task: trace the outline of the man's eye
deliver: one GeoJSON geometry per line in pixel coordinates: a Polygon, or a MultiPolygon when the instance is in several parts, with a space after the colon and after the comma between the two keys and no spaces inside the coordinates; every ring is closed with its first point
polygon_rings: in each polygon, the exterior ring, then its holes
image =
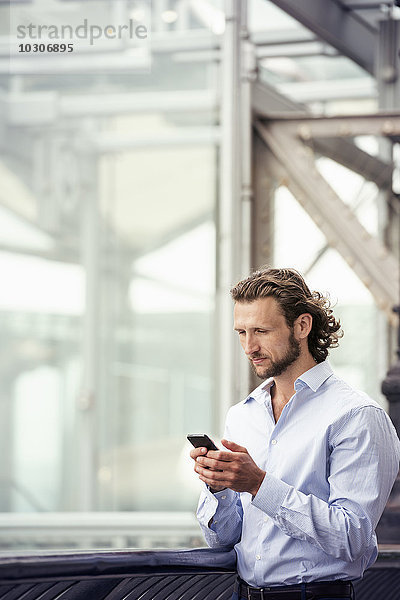
{"type": "Polygon", "coordinates": [[[267,333],[267,331],[263,329],[257,329],[256,331],[257,333],[261,333],[262,334],[267,333]]]}

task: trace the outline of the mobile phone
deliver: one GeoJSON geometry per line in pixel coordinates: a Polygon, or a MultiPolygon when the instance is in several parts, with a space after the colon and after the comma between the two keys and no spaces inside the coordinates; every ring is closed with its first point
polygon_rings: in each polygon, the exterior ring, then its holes
{"type": "Polygon", "coordinates": [[[218,450],[218,448],[208,435],[204,434],[188,434],[187,438],[195,448],[204,447],[206,447],[208,451],[209,450],[218,450]]]}

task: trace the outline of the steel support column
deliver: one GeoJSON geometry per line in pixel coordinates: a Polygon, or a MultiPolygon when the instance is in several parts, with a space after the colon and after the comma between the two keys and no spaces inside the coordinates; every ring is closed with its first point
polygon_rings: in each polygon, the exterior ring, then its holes
{"type": "Polygon", "coordinates": [[[77,440],[76,447],[78,451],[76,464],[77,468],[76,487],[78,491],[78,506],[80,511],[88,511],[96,509],[97,465],[97,453],[96,418],[98,397],[100,338],[99,330],[101,326],[100,311],[100,245],[99,241],[100,223],[98,200],[98,176],[97,157],[89,152],[80,155],[81,175],[81,196],[82,218],[81,242],[82,264],[84,268],[86,280],[86,297],[82,331],[83,335],[83,367],[81,388],[77,404],[77,440]]]}
{"type": "Polygon", "coordinates": [[[240,73],[240,14],[238,3],[231,0],[225,0],[226,29],[223,37],[221,71],[221,87],[222,91],[220,116],[221,126],[219,197],[217,229],[216,322],[217,346],[216,350],[217,381],[216,400],[218,408],[217,429],[222,430],[227,410],[237,397],[238,352],[234,340],[232,324],[232,305],[228,291],[232,285],[240,276],[240,255],[239,250],[241,209],[240,205],[239,176],[239,157],[238,152],[240,112],[239,107],[240,73]]]}
{"type": "Polygon", "coordinates": [[[254,137],[253,149],[254,159],[253,166],[254,188],[253,222],[252,229],[253,247],[252,251],[253,265],[257,267],[272,263],[273,257],[274,235],[274,196],[278,180],[277,175],[275,170],[271,168],[271,162],[276,160],[262,139],[258,135],[254,137]]]}
{"type": "MultiPolygon", "coordinates": [[[[381,110],[398,110],[400,106],[400,59],[398,54],[400,45],[400,21],[389,19],[379,23],[379,39],[376,77],[378,82],[379,106],[381,110]]],[[[389,190],[381,195],[380,216],[380,228],[382,237],[393,253],[397,256],[397,260],[400,260],[400,226],[399,215],[400,205],[399,201],[394,195],[392,189],[392,172],[388,178],[389,190]]],[[[383,159],[392,164],[393,160],[393,141],[382,139],[380,143],[380,154],[383,159]]],[[[397,345],[392,335],[389,346],[389,353],[392,354],[397,345]]],[[[398,305],[398,299],[393,303],[398,305]]],[[[388,366],[385,362],[385,371],[388,366]]]]}
{"type": "MultiPolygon", "coordinates": [[[[400,95],[399,58],[398,53],[400,38],[400,29],[398,21],[390,19],[380,23],[377,68],[377,74],[380,109],[398,109],[400,104],[400,95]]],[[[394,330],[386,329],[386,336],[383,340],[385,353],[385,363],[379,366],[382,379],[388,366],[392,361],[393,348],[397,347],[397,360],[389,369],[383,381],[381,390],[388,402],[388,412],[396,428],[398,434],[400,434],[400,320],[397,329],[397,339],[395,341],[394,330]]],[[[397,273],[399,273],[400,241],[399,200],[394,197],[392,190],[392,177],[390,177],[390,186],[389,190],[381,194],[380,217],[381,234],[383,238],[397,257],[397,273]],[[393,203],[397,203],[397,214],[393,203]]],[[[400,535],[400,475],[399,473],[378,526],[377,532],[379,543],[398,543],[400,535]]],[[[384,159],[392,161],[393,157],[393,143],[389,140],[382,140],[380,144],[380,152],[384,159]]],[[[398,289],[395,311],[400,317],[400,307],[399,303],[400,289],[398,289]]]]}
{"type": "MultiPolygon", "coordinates": [[[[379,106],[381,110],[398,110],[400,106],[400,59],[398,54],[400,45],[400,21],[390,19],[379,23],[379,41],[377,58],[376,77],[378,82],[379,106]]],[[[390,186],[388,195],[383,196],[384,208],[381,229],[388,246],[397,253],[400,245],[400,237],[398,218],[393,207],[392,198],[394,202],[392,191],[392,175],[389,179],[390,186]]],[[[389,140],[381,140],[380,147],[381,157],[392,164],[393,158],[393,142],[389,140]]]]}
{"type": "Polygon", "coordinates": [[[400,44],[400,24],[399,20],[390,19],[379,22],[379,41],[377,57],[376,77],[378,83],[379,105],[381,110],[395,110],[400,108],[400,60],[398,55],[400,44]]]}
{"type": "MultiPolygon", "coordinates": [[[[241,165],[240,197],[241,211],[241,253],[240,276],[246,277],[251,269],[252,248],[251,239],[252,214],[253,204],[252,173],[252,95],[253,83],[256,78],[256,72],[257,64],[254,45],[250,42],[247,27],[247,1],[240,3],[241,9],[240,33],[241,45],[241,54],[240,103],[240,143],[238,148],[241,165]]],[[[239,398],[247,397],[251,390],[250,368],[248,362],[242,356],[240,361],[239,384],[239,398]]]]}
{"type": "MultiPolygon", "coordinates": [[[[263,140],[256,134],[253,138],[253,181],[254,195],[252,213],[252,267],[257,268],[266,265],[273,265],[274,234],[274,196],[278,183],[277,173],[271,166],[275,159],[263,140]]],[[[252,372],[250,378],[251,387],[254,389],[260,382],[252,372]]]]}
{"type": "MultiPolygon", "coordinates": [[[[376,76],[378,87],[379,110],[398,110],[400,104],[400,97],[399,62],[398,51],[400,39],[400,33],[399,22],[389,17],[387,19],[379,22],[379,42],[377,47],[376,76]]],[[[379,157],[390,165],[390,171],[387,175],[388,186],[380,192],[378,199],[378,224],[379,236],[398,259],[399,218],[395,211],[394,203],[398,202],[395,198],[392,191],[393,173],[393,140],[379,137],[379,157]]],[[[381,317],[377,327],[377,343],[379,348],[377,370],[380,380],[384,378],[388,367],[391,363],[393,351],[395,347],[394,330],[386,326],[381,317]]]]}

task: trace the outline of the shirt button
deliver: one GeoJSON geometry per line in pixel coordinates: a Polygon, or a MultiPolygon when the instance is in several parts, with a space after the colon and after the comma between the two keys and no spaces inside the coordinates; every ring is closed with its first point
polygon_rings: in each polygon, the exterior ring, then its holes
{"type": "Polygon", "coordinates": [[[256,560],[260,560],[261,558],[261,557],[258,553],[256,556],[256,560]]]}
{"type": "Polygon", "coordinates": [[[263,520],[265,521],[263,522],[267,522],[269,518],[268,516],[265,516],[263,520]]]}
{"type": "Polygon", "coordinates": [[[275,439],[274,438],[271,442],[272,445],[276,445],[277,444],[277,440],[275,439]]]}
{"type": "Polygon", "coordinates": [[[222,498],[220,499],[225,500],[226,499],[226,495],[224,495],[220,497],[222,498]]]}

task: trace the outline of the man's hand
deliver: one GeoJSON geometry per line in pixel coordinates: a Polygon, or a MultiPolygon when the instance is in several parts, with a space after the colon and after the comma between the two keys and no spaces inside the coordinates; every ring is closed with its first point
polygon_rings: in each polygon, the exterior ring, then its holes
{"type": "MultiPolygon", "coordinates": [[[[195,464],[194,469],[197,473],[197,467],[200,463],[196,461],[198,461],[200,457],[206,457],[208,451],[207,448],[203,447],[198,447],[200,448],[195,448],[191,450],[190,455],[193,460],[195,460],[195,464]]],[[[214,485],[209,487],[213,493],[220,491],[221,491],[226,488],[226,486],[222,486],[214,485]]],[[[208,468],[207,471],[209,470],[208,468]]]]}
{"type": "Polygon", "coordinates": [[[248,453],[247,449],[232,442],[227,440],[222,440],[222,444],[231,452],[221,451],[222,450],[204,452],[205,448],[199,448],[191,451],[191,457],[196,461],[194,468],[200,479],[210,486],[213,492],[222,490],[227,487],[238,492],[248,492],[255,496],[265,476],[265,471],[259,468],[248,453]]]}

